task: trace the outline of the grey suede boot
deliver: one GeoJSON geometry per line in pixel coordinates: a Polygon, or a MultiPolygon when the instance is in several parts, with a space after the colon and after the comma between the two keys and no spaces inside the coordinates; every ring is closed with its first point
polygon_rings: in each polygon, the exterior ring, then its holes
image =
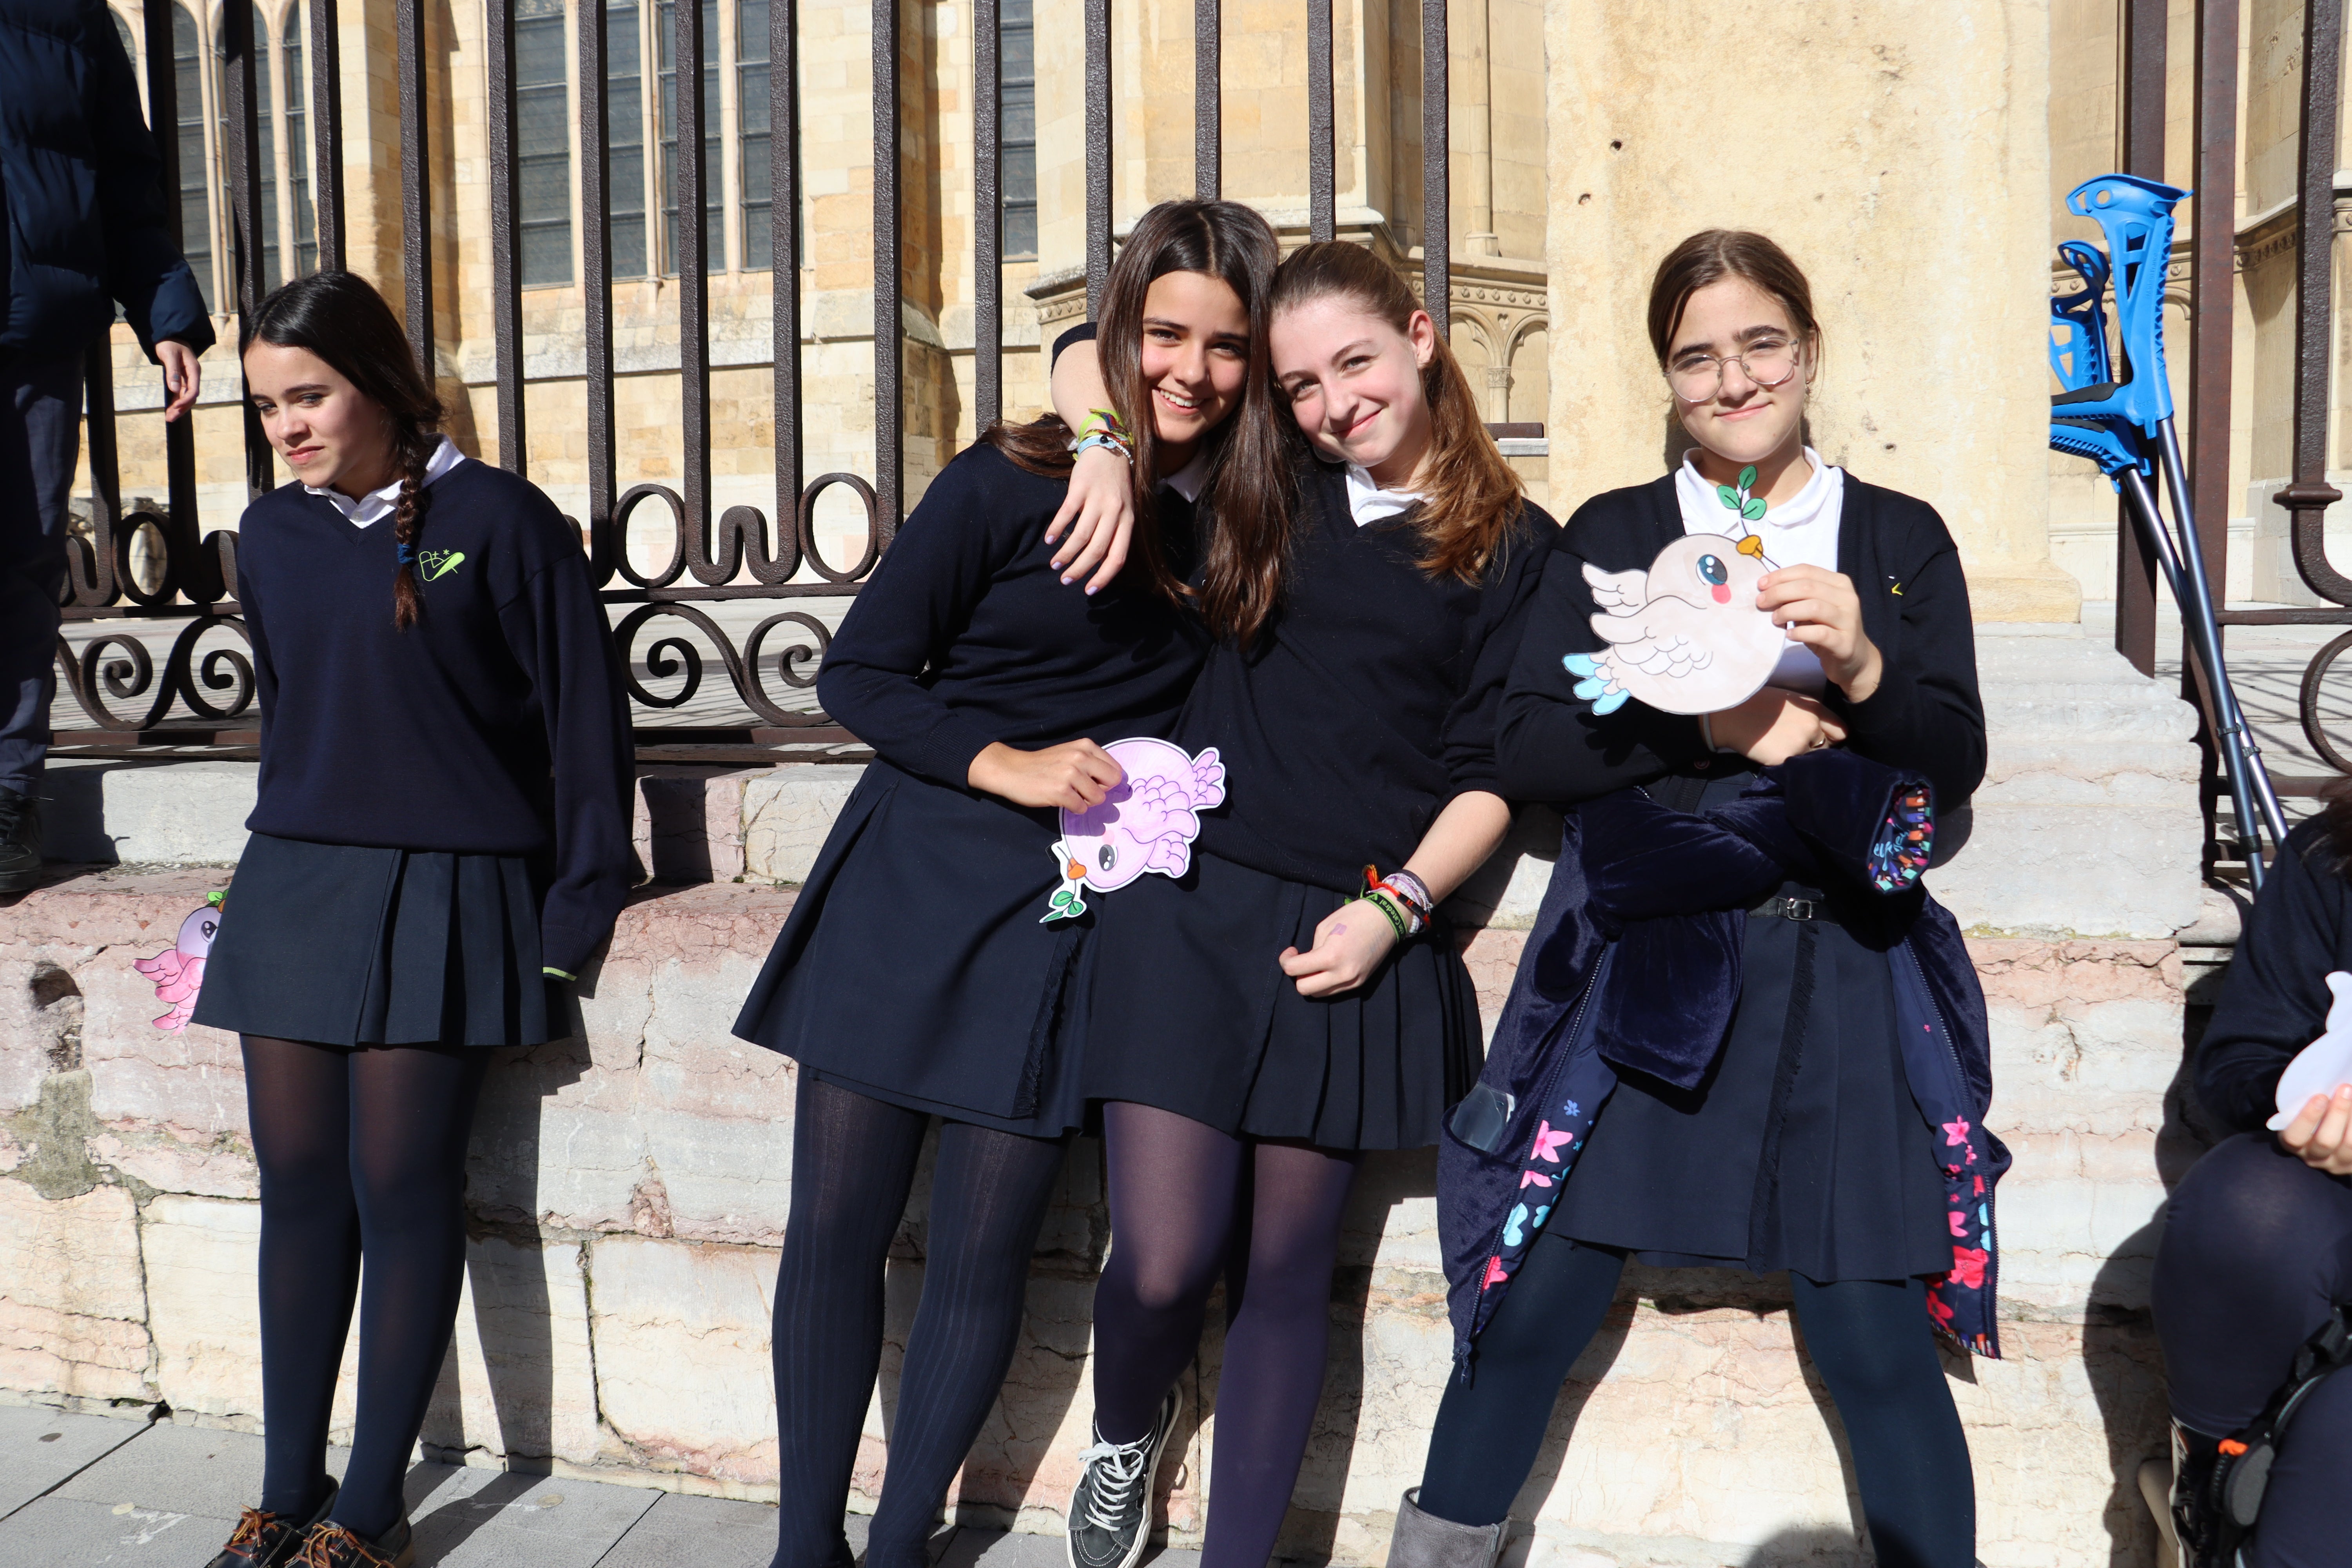
{"type": "Polygon", "coordinates": [[[1481,1528],[1453,1522],[1427,1513],[1417,1505],[1418,1487],[1405,1492],[1401,1500],[1394,1533],[1387,1559],[1388,1568],[1495,1568],[1506,1539],[1507,1521],[1481,1528]]]}

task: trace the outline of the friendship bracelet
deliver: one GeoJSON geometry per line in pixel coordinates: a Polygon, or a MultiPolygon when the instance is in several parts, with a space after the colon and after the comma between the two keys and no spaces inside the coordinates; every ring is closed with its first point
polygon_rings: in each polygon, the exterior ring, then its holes
{"type": "Polygon", "coordinates": [[[1097,431],[1082,437],[1070,444],[1069,450],[1074,458],[1087,450],[1098,447],[1114,451],[1131,465],[1134,459],[1131,449],[1118,437],[1106,432],[1097,431]]]}
{"type": "Polygon", "coordinates": [[[1365,894],[1359,901],[1368,902],[1381,911],[1394,929],[1400,942],[1409,941],[1412,933],[1409,926],[1406,917],[1392,906],[1390,896],[1378,892],[1365,894]]]}
{"type": "Polygon", "coordinates": [[[1402,868],[1385,879],[1385,884],[1401,894],[1425,918],[1433,914],[1435,900],[1424,881],[1418,875],[1402,868]]]}
{"type": "Polygon", "coordinates": [[[1087,417],[1081,421],[1076,434],[1081,437],[1098,428],[1125,444],[1131,439],[1124,422],[1114,409],[1097,407],[1088,410],[1087,417]]]}

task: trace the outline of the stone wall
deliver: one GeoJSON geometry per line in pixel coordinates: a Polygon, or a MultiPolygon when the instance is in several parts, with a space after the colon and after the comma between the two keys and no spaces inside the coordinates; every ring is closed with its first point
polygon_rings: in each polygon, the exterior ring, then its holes
{"type": "MultiPolygon", "coordinates": [[[[666,874],[715,879],[644,892],[581,993],[581,1037],[512,1055],[495,1069],[475,1142],[468,1295],[425,1440],[443,1454],[731,1496],[770,1496],[775,1462],[765,1340],[779,1238],[788,1207],[793,1068],[729,1036],[729,1024],[856,770],[812,766],[752,774],[671,772],[646,780],[640,847],[666,874]]],[[[2149,1563],[2154,1540],[2131,1478],[2161,1444],[2161,1376],[2146,1310],[2146,1270],[2165,1186],[2196,1150],[2166,1110],[2181,1056],[2182,977],[2175,931],[2197,915],[2189,711],[2096,644],[2065,634],[1986,637],[1983,660],[1996,741],[1971,847],[1935,880],[1967,925],[1991,1007],[1998,1092],[1992,1124],[2018,1153],[2000,1210],[2005,1362],[1948,1361],[1976,1456],[1984,1561],[1997,1568],[2149,1563]]],[[[169,1405],[185,1418],[251,1427],[259,1411],[252,1275],[257,1216],[235,1041],[201,1028],[170,1035],[131,960],[161,951],[222,869],[111,868],[75,877],[0,909],[0,1391],[52,1404],[169,1405]]],[[[1533,1562],[1576,1566],[1859,1561],[1850,1463],[1822,1384],[1801,1352],[1778,1282],[1637,1271],[1562,1397],[1549,1446],[1519,1506],[1533,1562]]],[[[1414,1481],[1449,1362],[1428,1152],[1368,1160],[1335,1287],[1331,1376],[1285,1551],[1346,1563],[1380,1563],[1398,1492],[1414,1481]]],[[[1098,1144],[1078,1143],[1039,1247],[1022,1349],[956,1500],[964,1518],[1052,1533],[1087,1430],[1088,1294],[1108,1243],[1098,1144]]],[[[1509,982],[1547,873],[1557,823],[1530,811],[1511,847],[1465,898],[1471,963],[1490,1020],[1509,982]]],[[[857,1476],[857,1508],[872,1507],[895,1403],[897,1359],[922,1279],[926,1176],[889,1266],[889,1349],[857,1476]]],[[[1198,1541],[1220,1352],[1214,1313],[1192,1393],[1168,1504],[1176,1540],[1198,1541]]],[[[131,845],[172,842],[131,820],[178,770],[87,770],[81,800],[131,845]]],[[[211,764],[182,795],[236,814],[235,764],[211,764]]]]}

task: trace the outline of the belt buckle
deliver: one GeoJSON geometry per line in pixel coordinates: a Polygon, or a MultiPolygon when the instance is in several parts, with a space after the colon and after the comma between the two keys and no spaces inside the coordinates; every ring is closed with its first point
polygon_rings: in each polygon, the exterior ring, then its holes
{"type": "Polygon", "coordinates": [[[1791,921],[1811,921],[1817,918],[1817,908],[1815,900],[1784,896],[1780,901],[1780,907],[1776,912],[1791,921]]]}

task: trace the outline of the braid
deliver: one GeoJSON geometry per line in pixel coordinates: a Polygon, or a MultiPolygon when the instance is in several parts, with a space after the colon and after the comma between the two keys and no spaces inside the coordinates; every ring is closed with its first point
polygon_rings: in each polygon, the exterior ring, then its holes
{"type": "Polygon", "coordinates": [[[420,531],[424,495],[423,479],[427,458],[425,449],[425,433],[415,426],[404,424],[395,436],[394,451],[402,470],[401,487],[394,516],[394,537],[401,557],[394,582],[394,617],[396,628],[406,630],[425,613],[415,552],[420,531]]]}

